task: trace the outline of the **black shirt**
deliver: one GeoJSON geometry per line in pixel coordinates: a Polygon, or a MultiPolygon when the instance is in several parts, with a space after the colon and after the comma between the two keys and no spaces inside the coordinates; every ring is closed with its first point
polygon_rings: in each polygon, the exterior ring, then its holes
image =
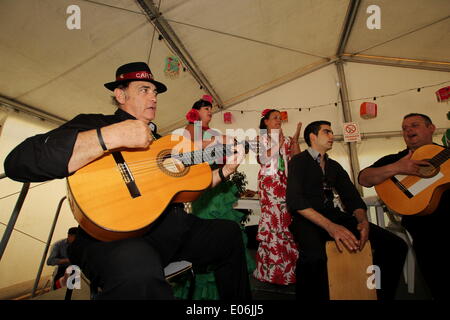
{"type": "Polygon", "coordinates": [[[69,176],[68,169],[68,163],[71,157],[77,136],[79,132],[90,130],[109,125],[130,119],[135,119],[133,116],[118,108],[114,115],[92,114],[81,114],[59,127],[46,133],[36,135],[25,140],[14,149],[10,153],[5,160],[4,167],[6,176],[14,180],[22,182],[38,182],[61,178],[69,176]]]}
{"type": "MultiPolygon", "coordinates": [[[[425,224],[437,224],[445,222],[440,218],[447,220],[450,213],[450,190],[446,190],[441,196],[440,204],[437,208],[432,214],[420,216],[421,215],[402,216],[402,225],[407,228],[410,232],[416,229],[426,229],[425,224]]],[[[401,151],[396,154],[392,154],[382,157],[368,168],[376,168],[388,165],[396,162],[407,155],[410,150],[406,149],[401,151]]]]}
{"type": "MultiPolygon", "coordinates": [[[[54,130],[28,138],[12,150],[5,160],[4,164],[6,176],[14,180],[24,182],[34,182],[45,181],[69,176],[68,169],[68,163],[72,154],[78,132],[94,129],[130,119],[136,119],[132,116],[119,108],[113,115],[91,114],[81,114],[54,130]]],[[[161,214],[159,218],[153,222],[149,231],[145,236],[159,251],[164,262],[167,263],[184,240],[183,238],[193,222],[193,216],[187,214],[180,208],[175,205],[169,205],[165,212],[161,214]]],[[[76,240],[71,247],[71,261],[79,261],[83,248],[93,242],[98,242],[80,228],[76,240]]],[[[156,134],[156,139],[160,136],[156,134]]]]}
{"type": "Polygon", "coordinates": [[[347,173],[339,163],[328,157],[326,161],[325,170],[325,175],[319,164],[313,158],[307,150],[293,157],[289,163],[289,170],[287,190],[287,202],[289,209],[292,213],[308,208],[312,208],[320,213],[325,214],[331,210],[335,211],[334,207],[327,206],[326,196],[323,187],[324,179],[326,179],[328,185],[332,187],[339,196],[346,212],[353,213],[357,208],[367,209],[357,190],[351,181],[347,173]]]}

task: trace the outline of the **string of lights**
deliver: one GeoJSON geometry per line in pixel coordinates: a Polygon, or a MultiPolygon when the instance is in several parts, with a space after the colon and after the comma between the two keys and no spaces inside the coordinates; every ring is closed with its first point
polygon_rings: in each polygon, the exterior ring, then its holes
{"type": "MultiPolygon", "coordinates": [[[[391,93],[382,94],[382,95],[364,97],[348,100],[348,102],[354,102],[371,100],[375,101],[378,99],[395,96],[409,92],[415,91],[420,92],[425,89],[442,85],[450,83],[450,80],[443,82],[407,89],[391,93]]],[[[283,111],[293,110],[304,111],[311,111],[311,109],[332,106],[339,107],[337,106],[341,104],[341,100],[331,102],[327,103],[318,105],[303,105],[296,107],[282,107],[283,111]]],[[[229,112],[240,112],[241,114],[251,112],[261,112],[263,109],[270,108],[270,106],[266,106],[261,109],[227,109],[222,111],[229,112]]],[[[273,108],[280,108],[280,106],[278,105],[273,108]]]]}

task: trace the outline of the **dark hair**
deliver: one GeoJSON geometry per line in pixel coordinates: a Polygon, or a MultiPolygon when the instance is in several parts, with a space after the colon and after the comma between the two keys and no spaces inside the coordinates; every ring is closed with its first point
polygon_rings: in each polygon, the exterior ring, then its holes
{"type": "Polygon", "coordinates": [[[197,101],[193,104],[192,109],[194,109],[198,110],[203,107],[206,107],[211,106],[212,108],[212,104],[209,101],[201,99],[197,101]]]}
{"type": "Polygon", "coordinates": [[[260,121],[259,129],[267,129],[267,127],[264,120],[265,120],[269,119],[271,114],[274,112],[280,112],[279,110],[275,109],[271,109],[271,110],[267,112],[264,116],[264,117],[261,118],[260,121]]]}
{"type": "Polygon", "coordinates": [[[78,231],[78,227],[71,227],[68,231],[68,235],[76,235],[78,231]]]}
{"type": "Polygon", "coordinates": [[[331,122],[324,120],[318,120],[320,121],[315,121],[308,124],[304,130],[304,139],[307,144],[309,147],[311,146],[310,135],[312,133],[317,136],[320,130],[321,125],[326,125],[331,126],[331,122]]]}
{"type": "Polygon", "coordinates": [[[406,115],[405,115],[403,119],[404,120],[411,117],[417,116],[423,118],[427,126],[433,124],[431,118],[428,116],[423,114],[417,113],[411,113],[406,115]]]}
{"type": "MultiPolygon", "coordinates": [[[[131,81],[127,82],[125,82],[118,85],[116,88],[124,90],[128,88],[131,81]]],[[[122,105],[117,100],[114,94],[112,97],[111,95],[112,104],[117,107],[119,107],[122,105]]]]}

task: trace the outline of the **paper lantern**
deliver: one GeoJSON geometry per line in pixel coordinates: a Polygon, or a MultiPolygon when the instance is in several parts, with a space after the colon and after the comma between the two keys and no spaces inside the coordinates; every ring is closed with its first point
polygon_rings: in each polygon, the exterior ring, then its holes
{"type": "Polygon", "coordinates": [[[363,102],[360,107],[360,114],[361,118],[365,119],[369,119],[374,118],[377,116],[377,104],[370,102],[363,102]]]}
{"type": "Polygon", "coordinates": [[[230,112],[225,112],[223,115],[224,119],[224,123],[227,124],[231,124],[232,122],[232,113],[230,112]]]}
{"type": "Polygon", "coordinates": [[[436,90],[436,95],[438,102],[445,102],[449,100],[450,96],[450,86],[449,86],[442,88],[437,91],[436,90]]]}
{"type": "Polygon", "coordinates": [[[283,122],[287,122],[288,120],[288,115],[287,111],[282,111],[280,112],[281,118],[281,119],[283,122]]]}

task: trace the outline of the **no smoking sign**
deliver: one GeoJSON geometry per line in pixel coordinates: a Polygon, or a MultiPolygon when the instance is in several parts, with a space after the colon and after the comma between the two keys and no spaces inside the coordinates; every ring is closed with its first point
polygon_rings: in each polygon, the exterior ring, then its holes
{"type": "Polygon", "coordinates": [[[343,123],[344,142],[357,142],[361,141],[361,137],[358,124],[354,122],[343,123]]]}

